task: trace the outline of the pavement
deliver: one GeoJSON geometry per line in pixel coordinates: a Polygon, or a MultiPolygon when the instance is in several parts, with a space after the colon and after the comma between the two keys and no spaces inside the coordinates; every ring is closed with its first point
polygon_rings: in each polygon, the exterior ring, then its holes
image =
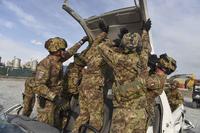
{"type": "MultiPolygon", "coordinates": [[[[16,104],[22,103],[22,93],[24,89],[24,85],[25,81],[24,79],[8,79],[0,78],[0,113],[4,112],[3,111],[16,104]]],[[[186,112],[186,119],[187,119],[192,122],[195,127],[196,128],[189,130],[183,132],[185,133],[200,133],[200,108],[196,109],[192,108],[192,103],[191,94],[187,94],[186,90],[184,90],[184,102],[185,101],[184,105],[186,112]],[[186,92],[187,95],[185,95],[186,92]]]]}
{"type": "Polygon", "coordinates": [[[192,105],[192,98],[188,97],[184,97],[184,107],[186,111],[186,115],[185,118],[190,121],[192,122],[192,124],[196,127],[190,130],[184,131],[184,133],[200,133],[200,108],[193,108],[192,105]]]}

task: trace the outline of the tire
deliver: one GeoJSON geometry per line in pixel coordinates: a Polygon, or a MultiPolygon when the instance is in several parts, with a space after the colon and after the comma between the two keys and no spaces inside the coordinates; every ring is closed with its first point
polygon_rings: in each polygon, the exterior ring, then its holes
{"type": "Polygon", "coordinates": [[[195,108],[197,108],[197,102],[193,101],[192,103],[192,107],[195,108]]]}

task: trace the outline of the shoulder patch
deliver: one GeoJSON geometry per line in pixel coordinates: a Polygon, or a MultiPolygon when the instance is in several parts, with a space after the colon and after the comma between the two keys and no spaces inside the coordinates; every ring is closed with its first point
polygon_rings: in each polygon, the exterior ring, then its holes
{"type": "Polygon", "coordinates": [[[36,73],[36,79],[42,79],[43,75],[44,77],[45,72],[40,71],[36,73]]]}

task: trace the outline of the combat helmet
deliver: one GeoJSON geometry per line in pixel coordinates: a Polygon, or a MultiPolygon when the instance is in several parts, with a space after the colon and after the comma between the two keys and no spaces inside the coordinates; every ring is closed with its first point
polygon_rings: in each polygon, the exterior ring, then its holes
{"type": "Polygon", "coordinates": [[[137,50],[137,48],[141,47],[141,36],[137,33],[133,33],[127,32],[129,33],[124,34],[122,40],[121,41],[121,45],[125,50],[130,51],[137,50]]]}
{"type": "Polygon", "coordinates": [[[52,38],[48,39],[45,43],[45,48],[50,52],[55,52],[61,49],[65,49],[67,47],[67,43],[63,38],[57,37],[52,38]]]}
{"type": "Polygon", "coordinates": [[[164,72],[168,75],[175,71],[177,66],[176,63],[176,61],[171,57],[169,57],[166,53],[159,56],[161,57],[158,59],[158,67],[166,71],[164,72]]]}
{"type": "Polygon", "coordinates": [[[174,80],[170,82],[171,87],[169,88],[174,89],[175,89],[179,87],[179,82],[176,80],[174,80]]]}

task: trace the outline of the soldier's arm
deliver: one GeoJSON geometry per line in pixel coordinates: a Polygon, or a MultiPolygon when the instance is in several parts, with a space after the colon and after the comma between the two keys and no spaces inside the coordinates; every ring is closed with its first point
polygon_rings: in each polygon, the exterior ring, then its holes
{"type": "Polygon", "coordinates": [[[151,24],[152,26],[151,21],[149,18],[146,22],[143,22],[142,31],[143,29],[142,36],[142,44],[143,42],[142,46],[143,44],[143,49],[147,51],[145,52],[151,53],[152,49],[150,44],[149,33],[148,33],[151,28],[151,24]]]}
{"type": "Polygon", "coordinates": [[[80,43],[76,43],[75,45],[70,48],[65,52],[65,56],[63,60],[62,59],[63,62],[67,60],[73,56],[78,50],[81,46],[81,44],[80,43]]]}
{"type": "Polygon", "coordinates": [[[106,38],[107,34],[106,32],[101,32],[95,39],[93,43],[92,42],[92,46],[97,46],[98,45],[106,38]]]}
{"type": "Polygon", "coordinates": [[[39,95],[49,100],[53,101],[54,97],[55,99],[56,94],[50,91],[48,87],[47,88],[47,83],[50,77],[50,67],[49,62],[44,62],[46,63],[41,62],[43,63],[40,63],[37,67],[35,78],[35,82],[34,93],[39,95]]]}
{"type": "Polygon", "coordinates": [[[149,36],[148,32],[145,30],[143,30],[142,37],[142,49],[140,53],[141,63],[142,61],[142,66],[145,70],[146,68],[147,70],[148,58],[152,50],[150,43],[149,36]]]}
{"type": "Polygon", "coordinates": [[[109,47],[111,42],[109,41],[105,41],[107,42],[102,42],[98,47],[99,52],[107,64],[112,67],[115,65],[116,65],[118,58],[119,57],[121,56],[121,53],[117,52],[113,49],[110,47],[109,47]]]}
{"type": "Polygon", "coordinates": [[[146,83],[147,90],[153,92],[155,97],[159,96],[163,91],[164,90],[164,86],[166,79],[166,75],[160,76],[159,76],[155,74],[153,75],[152,75],[148,77],[147,76],[146,83]]]}
{"type": "Polygon", "coordinates": [[[81,78],[81,74],[79,73],[81,73],[81,69],[82,67],[74,63],[73,64],[71,63],[68,67],[68,73],[67,71],[65,80],[66,84],[65,91],[71,94],[77,94],[78,92],[79,78],[81,78]]]}
{"type": "Polygon", "coordinates": [[[73,56],[83,44],[87,41],[88,41],[88,37],[86,36],[84,37],[80,40],[80,41],[70,48],[65,52],[65,56],[63,60],[62,59],[63,62],[67,60],[73,56]]]}
{"type": "Polygon", "coordinates": [[[131,99],[137,97],[139,97],[142,93],[140,92],[144,92],[145,94],[146,90],[145,83],[145,79],[141,77],[137,77],[135,80],[130,83],[129,83],[122,85],[119,86],[114,89],[114,93],[115,95],[119,95],[125,99],[131,99]]]}

